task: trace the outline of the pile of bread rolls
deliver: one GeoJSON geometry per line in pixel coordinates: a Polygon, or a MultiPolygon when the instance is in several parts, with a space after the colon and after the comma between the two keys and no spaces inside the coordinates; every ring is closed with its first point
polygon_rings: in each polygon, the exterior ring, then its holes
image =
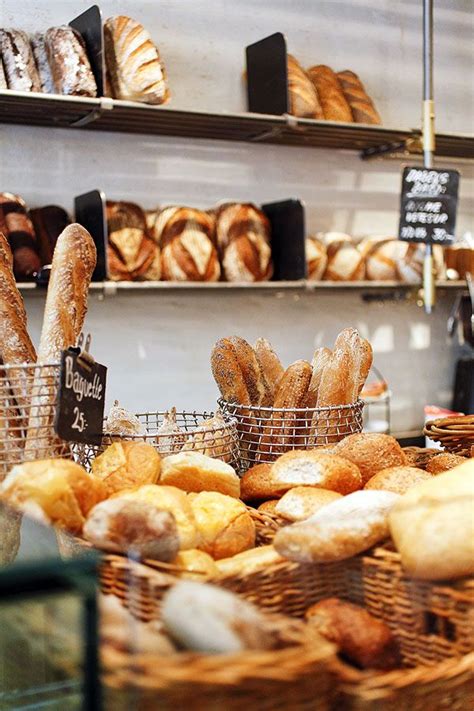
{"type": "MultiPolygon", "coordinates": [[[[422,279],[425,248],[424,244],[413,244],[401,241],[389,236],[374,236],[357,239],[345,233],[330,232],[313,234],[306,239],[306,252],[308,279],[312,281],[335,281],[339,282],[354,281],[398,281],[406,283],[421,283],[422,279]]],[[[434,255],[436,278],[441,280],[446,278],[443,249],[438,245],[434,245],[434,255]]]]}
{"type": "Polygon", "coordinates": [[[328,65],[315,65],[305,71],[295,57],[289,54],[287,58],[288,82],[288,89],[290,104],[290,112],[296,116],[316,119],[350,123],[380,124],[381,120],[372,100],[367,93],[360,79],[354,72],[347,70],[335,73],[328,65]]]}

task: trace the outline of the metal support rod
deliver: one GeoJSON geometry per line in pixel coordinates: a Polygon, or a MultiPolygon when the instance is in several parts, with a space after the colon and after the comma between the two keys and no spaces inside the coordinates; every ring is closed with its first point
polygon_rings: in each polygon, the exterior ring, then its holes
{"type": "MultiPolygon", "coordinates": [[[[435,122],[433,83],[433,0],[423,0],[423,108],[422,125],[424,168],[433,168],[433,159],[435,148],[435,122]]],[[[435,286],[433,268],[433,250],[431,244],[427,244],[424,262],[423,275],[423,295],[425,310],[427,314],[431,313],[435,303],[435,286]]]]}

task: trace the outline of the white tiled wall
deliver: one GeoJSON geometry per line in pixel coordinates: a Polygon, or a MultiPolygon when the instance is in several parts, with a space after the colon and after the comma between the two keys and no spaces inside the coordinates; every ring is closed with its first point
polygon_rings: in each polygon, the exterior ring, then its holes
{"type": "MultiPolygon", "coordinates": [[[[263,333],[276,343],[287,361],[310,354],[313,344],[330,341],[340,327],[353,322],[375,341],[378,365],[391,380],[394,393],[394,429],[411,429],[421,424],[424,403],[449,404],[454,352],[445,335],[445,324],[452,297],[443,298],[430,319],[413,303],[364,304],[356,294],[261,294],[172,292],[167,294],[123,295],[101,301],[93,296],[87,328],[93,332],[96,355],[109,364],[109,397],[119,397],[132,408],[142,409],[175,404],[184,407],[211,407],[216,395],[207,364],[210,347],[217,336],[237,332],[252,338],[263,333]]],[[[263,201],[296,196],[306,201],[308,230],[344,230],[355,234],[396,232],[400,167],[397,161],[364,162],[347,152],[100,133],[0,126],[0,189],[21,193],[32,206],[55,202],[71,209],[73,195],[100,186],[110,197],[135,200],[148,207],[176,201],[206,207],[223,198],[263,201]]],[[[229,111],[246,109],[242,76],[245,45],[277,30],[285,31],[290,49],[304,64],[329,63],[337,69],[350,68],[361,74],[387,126],[419,126],[421,78],[421,0],[202,0],[118,0],[100,3],[105,16],[126,13],[144,22],[158,43],[168,70],[174,107],[229,111]]],[[[471,0],[436,0],[435,23],[437,125],[439,130],[471,132],[473,128],[472,47],[473,12],[471,0]]],[[[34,30],[65,22],[89,6],[89,0],[0,0],[0,24],[34,30]]],[[[460,163],[462,178],[458,231],[474,230],[474,169],[460,163]]],[[[42,298],[33,296],[26,298],[32,332],[39,334],[42,298]]]]}

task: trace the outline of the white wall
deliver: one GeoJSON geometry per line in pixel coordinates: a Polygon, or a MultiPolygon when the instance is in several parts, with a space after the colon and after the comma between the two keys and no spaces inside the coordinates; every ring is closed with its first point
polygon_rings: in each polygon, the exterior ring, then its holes
{"type": "MultiPolygon", "coordinates": [[[[444,297],[430,319],[414,304],[365,305],[356,294],[260,294],[174,292],[170,294],[122,295],[100,302],[94,296],[87,327],[93,332],[97,355],[110,365],[109,397],[120,397],[132,408],[167,406],[210,407],[216,398],[208,367],[209,348],[218,336],[238,332],[250,338],[263,333],[281,349],[287,361],[310,353],[315,341],[329,342],[340,327],[353,322],[376,341],[377,363],[393,383],[395,429],[402,430],[420,426],[424,402],[449,404],[453,359],[452,345],[445,339],[445,323],[452,296],[444,297]]],[[[176,201],[206,207],[223,198],[252,199],[257,202],[298,196],[306,202],[308,230],[344,230],[355,234],[396,232],[401,163],[392,160],[363,163],[350,152],[73,131],[0,126],[0,189],[21,193],[32,206],[55,202],[71,209],[73,195],[100,186],[110,197],[135,200],[148,207],[176,201]]],[[[406,127],[419,126],[421,78],[421,0],[291,0],[119,0],[101,3],[105,17],[121,13],[134,16],[147,26],[160,47],[169,75],[174,107],[230,111],[245,109],[242,75],[245,45],[279,29],[286,33],[290,50],[306,64],[327,62],[337,69],[351,68],[360,74],[375,100],[386,125],[406,127]]],[[[473,118],[472,69],[474,54],[472,43],[473,16],[471,0],[436,0],[435,20],[437,127],[441,130],[472,132],[473,118]]],[[[0,24],[34,30],[67,21],[91,4],[86,0],[0,0],[0,24]]],[[[458,165],[462,175],[458,233],[474,229],[474,168],[468,164],[458,165]]],[[[39,333],[42,298],[33,295],[26,300],[33,332],[39,333]]]]}

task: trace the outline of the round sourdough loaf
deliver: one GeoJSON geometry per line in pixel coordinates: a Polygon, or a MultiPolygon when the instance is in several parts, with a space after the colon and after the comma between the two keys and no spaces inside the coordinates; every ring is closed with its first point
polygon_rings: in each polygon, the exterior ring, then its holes
{"type": "Polygon", "coordinates": [[[401,447],[395,438],[386,434],[374,433],[357,433],[347,437],[332,446],[332,451],[354,463],[359,469],[362,476],[362,486],[366,483],[369,479],[381,470],[389,467],[405,465],[405,456],[401,447]]]}
{"type": "Polygon", "coordinates": [[[337,455],[322,453],[316,450],[294,450],[281,455],[273,464],[271,468],[270,477],[276,488],[290,488],[302,486],[311,486],[331,490],[344,495],[360,489],[362,485],[362,479],[358,467],[347,459],[337,455]]]}
{"type": "Polygon", "coordinates": [[[323,563],[347,559],[371,547],[389,536],[388,513],[400,496],[388,491],[357,491],[325,506],[304,522],[290,525],[279,530],[274,538],[274,546],[281,555],[291,560],[302,562],[316,562],[323,563]]]}
{"type": "Polygon", "coordinates": [[[216,559],[229,557],[253,547],[255,543],[255,524],[245,505],[237,499],[212,491],[205,491],[197,494],[190,494],[191,504],[201,539],[200,548],[216,559]]]}
{"type": "Polygon", "coordinates": [[[409,466],[399,466],[395,467],[390,467],[382,470],[368,480],[365,485],[364,489],[380,490],[389,491],[399,494],[403,494],[413,486],[421,482],[432,478],[430,474],[421,469],[409,466]]]}
{"type": "Polygon", "coordinates": [[[228,464],[220,460],[212,458],[195,451],[186,451],[164,458],[163,462],[160,482],[167,485],[174,486],[189,492],[214,491],[238,498],[240,494],[240,480],[234,469],[228,464]]]}
{"type": "Polygon", "coordinates": [[[155,483],[160,478],[161,462],[161,457],[153,446],[144,442],[128,441],[120,441],[112,444],[100,455],[92,461],[92,474],[104,483],[109,495],[136,486],[155,483]]]}
{"type": "Polygon", "coordinates": [[[426,466],[426,471],[432,474],[438,474],[451,469],[466,462],[467,458],[447,452],[443,452],[431,458],[426,466]]]}

